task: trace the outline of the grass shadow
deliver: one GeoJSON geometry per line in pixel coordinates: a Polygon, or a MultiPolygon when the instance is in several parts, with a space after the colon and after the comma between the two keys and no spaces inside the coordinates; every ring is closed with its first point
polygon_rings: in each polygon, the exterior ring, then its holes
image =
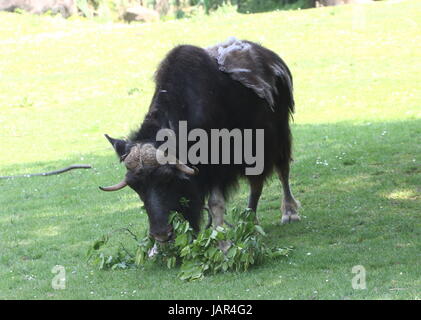
{"type": "MultiPolygon", "coordinates": [[[[266,273],[281,266],[291,274],[297,273],[291,266],[316,275],[324,270],[340,269],[349,264],[365,263],[375,270],[387,270],[396,268],[395,262],[399,260],[399,265],[409,269],[418,264],[416,248],[420,246],[421,232],[419,217],[421,179],[419,162],[421,129],[421,120],[397,122],[367,123],[354,124],[344,123],[313,125],[294,125],[295,153],[291,179],[293,191],[302,204],[301,223],[279,226],[281,185],[273,176],[265,187],[259,207],[259,215],[262,225],[268,234],[266,241],[271,246],[293,245],[295,249],[289,265],[283,262],[271,262],[252,271],[256,275],[265,277],[266,273]],[[308,262],[310,255],[316,255],[317,259],[308,262]]],[[[0,221],[3,227],[0,248],[3,254],[0,260],[3,269],[12,269],[22,273],[37,270],[42,273],[47,264],[64,264],[80,270],[89,270],[85,263],[85,252],[91,243],[105,233],[118,228],[130,226],[144,233],[148,225],[146,216],[139,213],[140,202],[136,194],[128,189],[113,193],[102,193],[97,186],[119,181],[125,172],[110,149],[108,157],[84,153],[83,158],[95,168],[91,170],[73,171],[55,176],[0,180],[0,221]]],[[[42,163],[28,163],[2,168],[2,174],[10,172],[46,171],[79,162],[79,156],[72,159],[42,163]]],[[[249,188],[242,182],[238,191],[232,197],[229,206],[245,207],[249,188]]],[[[164,285],[170,279],[162,274],[168,271],[160,270],[153,273],[164,285]]],[[[122,277],[136,277],[130,272],[122,277]]]]}

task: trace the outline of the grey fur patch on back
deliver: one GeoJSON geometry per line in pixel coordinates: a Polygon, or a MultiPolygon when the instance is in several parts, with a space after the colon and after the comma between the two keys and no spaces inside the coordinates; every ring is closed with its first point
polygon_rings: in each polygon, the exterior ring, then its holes
{"type": "Polygon", "coordinates": [[[242,83],[245,86],[251,89],[260,97],[266,100],[273,111],[274,106],[274,95],[278,94],[276,86],[276,78],[284,76],[285,71],[281,65],[276,64],[269,66],[263,66],[263,60],[258,51],[253,43],[242,41],[232,37],[221,43],[205,49],[212,58],[216,59],[220,70],[229,74],[231,78],[242,83]]]}

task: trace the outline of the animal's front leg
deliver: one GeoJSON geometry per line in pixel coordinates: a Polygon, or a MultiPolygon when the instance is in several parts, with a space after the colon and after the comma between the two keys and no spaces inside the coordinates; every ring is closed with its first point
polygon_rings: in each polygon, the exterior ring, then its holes
{"type": "Polygon", "coordinates": [[[213,189],[210,195],[208,202],[209,209],[212,217],[212,222],[214,227],[221,226],[224,224],[225,204],[225,199],[221,191],[217,188],[213,189]]]}
{"type": "MultiPolygon", "coordinates": [[[[225,206],[225,199],[222,193],[218,188],[213,189],[209,198],[208,203],[209,209],[212,216],[213,225],[215,228],[219,226],[223,226],[224,222],[225,206]]],[[[218,245],[219,249],[226,253],[231,246],[231,241],[219,241],[218,245]]]]}

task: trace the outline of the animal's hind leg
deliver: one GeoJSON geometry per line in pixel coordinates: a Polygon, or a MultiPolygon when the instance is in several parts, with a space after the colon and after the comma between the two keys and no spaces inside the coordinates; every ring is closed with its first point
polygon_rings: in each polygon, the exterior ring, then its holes
{"type": "Polygon", "coordinates": [[[284,194],[282,205],[282,214],[281,223],[286,223],[298,221],[301,219],[298,213],[299,202],[294,198],[290,188],[289,181],[290,164],[289,161],[281,161],[276,168],[277,173],[282,184],[283,190],[283,196],[284,194]]]}

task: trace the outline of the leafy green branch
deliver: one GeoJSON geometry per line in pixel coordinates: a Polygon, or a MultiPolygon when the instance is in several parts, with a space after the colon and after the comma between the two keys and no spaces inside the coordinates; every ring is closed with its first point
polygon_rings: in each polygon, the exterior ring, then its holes
{"type": "MultiPolygon", "coordinates": [[[[282,256],[287,257],[293,248],[269,248],[265,245],[263,240],[266,235],[262,227],[255,224],[255,213],[251,210],[244,210],[232,209],[233,217],[236,222],[234,227],[230,228],[218,227],[205,229],[196,234],[187,221],[178,213],[171,213],[170,222],[173,226],[176,237],[171,243],[157,243],[147,235],[140,239],[129,230],[136,243],[137,250],[132,255],[120,242],[120,248],[115,255],[107,255],[100,249],[107,245],[111,235],[104,236],[93,244],[88,253],[89,258],[101,269],[124,269],[130,267],[142,267],[149,263],[159,263],[170,269],[180,267],[178,276],[181,280],[190,281],[202,279],[205,275],[231,271],[238,272],[246,272],[251,266],[261,264],[266,260],[282,256]]],[[[128,232],[128,229],[124,228],[118,230],[128,232]]]]}

